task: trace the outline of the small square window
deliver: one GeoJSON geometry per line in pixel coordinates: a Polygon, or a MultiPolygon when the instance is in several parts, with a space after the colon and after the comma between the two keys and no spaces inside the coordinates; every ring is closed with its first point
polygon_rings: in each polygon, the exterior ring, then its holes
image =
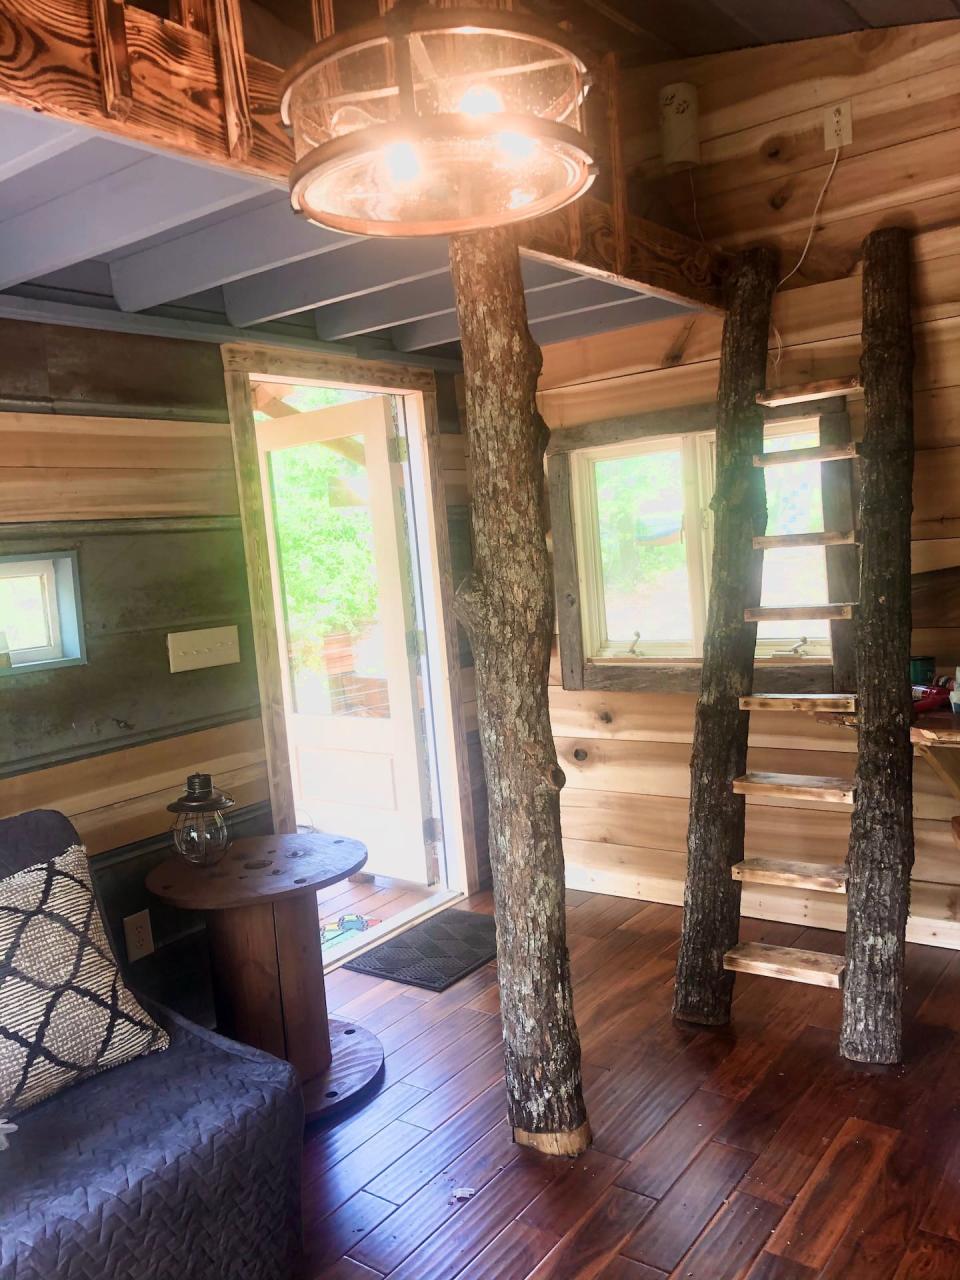
{"type": "Polygon", "coordinates": [[[85,658],[76,555],[72,552],[15,556],[0,556],[0,675],[48,667],[81,663],[85,658]]]}

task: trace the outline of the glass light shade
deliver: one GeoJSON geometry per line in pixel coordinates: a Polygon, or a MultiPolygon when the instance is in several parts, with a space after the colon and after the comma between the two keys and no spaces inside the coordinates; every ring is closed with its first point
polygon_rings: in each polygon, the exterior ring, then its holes
{"type": "Polygon", "coordinates": [[[284,121],[292,130],[297,161],[291,176],[292,203],[311,220],[355,235],[430,235],[475,230],[539,216],[573,200],[587,189],[596,175],[588,142],[582,131],[583,104],[588,85],[586,64],[553,27],[510,12],[480,9],[437,9],[393,10],[382,19],[339,34],[317,46],[286,75],[281,108],[284,121]]]}
{"type": "Polygon", "coordinates": [[[177,814],[172,832],[177,851],[188,861],[199,865],[213,865],[223,857],[229,845],[229,833],[223,814],[235,804],[233,798],[214,787],[209,774],[194,773],[188,778],[186,792],[168,806],[168,811],[177,814]]]}

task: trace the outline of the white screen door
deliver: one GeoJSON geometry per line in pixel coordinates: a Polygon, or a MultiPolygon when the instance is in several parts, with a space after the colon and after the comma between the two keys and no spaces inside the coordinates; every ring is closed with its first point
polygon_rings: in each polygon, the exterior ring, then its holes
{"type": "Polygon", "coordinates": [[[428,862],[423,821],[430,807],[420,708],[416,645],[407,642],[415,629],[403,499],[404,468],[399,464],[391,400],[382,395],[262,422],[256,425],[278,633],[291,769],[298,823],[354,837],[368,845],[368,871],[424,884],[434,879],[428,862]]]}

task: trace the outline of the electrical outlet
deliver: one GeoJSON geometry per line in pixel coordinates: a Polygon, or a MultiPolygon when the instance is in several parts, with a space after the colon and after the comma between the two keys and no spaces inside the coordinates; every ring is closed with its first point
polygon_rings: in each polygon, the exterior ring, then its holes
{"type": "Polygon", "coordinates": [[[155,952],[149,909],[144,909],[123,919],[124,934],[128,961],[133,962],[155,952]]]}
{"type": "Polygon", "coordinates": [[[836,104],[826,109],[824,117],[824,145],[827,150],[832,150],[852,144],[853,139],[852,106],[851,101],[847,100],[836,104]]]}

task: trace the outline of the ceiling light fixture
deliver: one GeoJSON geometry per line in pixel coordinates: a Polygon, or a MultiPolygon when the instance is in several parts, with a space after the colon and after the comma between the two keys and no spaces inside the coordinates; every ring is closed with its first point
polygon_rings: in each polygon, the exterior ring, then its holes
{"type": "Polygon", "coordinates": [[[317,45],[288,72],[283,81],[281,113],[293,136],[296,160],[290,179],[292,204],[312,221],[352,234],[391,236],[432,235],[476,230],[540,216],[572,201],[589,188],[596,171],[583,127],[583,108],[589,81],[585,60],[554,27],[512,12],[478,8],[444,9],[399,6],[380,19],[337,34],[317,45]]]}

